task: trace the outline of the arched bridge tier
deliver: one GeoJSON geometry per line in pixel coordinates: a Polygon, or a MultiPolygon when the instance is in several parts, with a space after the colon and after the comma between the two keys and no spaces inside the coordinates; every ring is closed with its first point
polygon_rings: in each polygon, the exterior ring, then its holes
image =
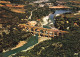
{"type": "Polygon", "coordinates": [[[69,33],[66,31],[59,30],[55,29],[57,30],[53,29],[43,28],[41,27],[33,26],[21,24],[20,23],[19,27],[22,28],[27,32],[28,30],[28,32],[32,32],[34,34],[38,34],[39,36],[50,37],[59,36],[60,34],[63,35],[65,33],[69,33]]]}

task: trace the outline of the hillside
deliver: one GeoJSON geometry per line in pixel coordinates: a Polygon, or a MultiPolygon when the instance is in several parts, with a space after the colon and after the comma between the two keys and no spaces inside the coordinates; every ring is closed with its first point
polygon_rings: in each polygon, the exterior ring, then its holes
{"type": "Polygon", "coordinates": [[[55,37],[55,38],[51,40],[45,41],[37,45],[32,49],[27,51],[28,52],[20,52],[13,56],[13,57],[22,56],[35,57],[71,57],[80,56],[80,39],[79,41],[80,33],[79,35],[80,31],[80,28],[75,27],[75,30],[74,31],[69,33],[70,34],[67,34],[62,37],[55,37]]]}
{"type": "MultiPolygon", "coordinates": [[[[28,21],[36,21],[38,24],[36,24],[36,27],[39,23],[39,26],[41,26],[40,23],[41,24],[43,17],[44,17],[50,14],[51,13],[53,13],[54,14],[56,10],[70,10],[72,11],[71,13],[67,13],[59,15],[60,16],[55,16],[55,23],[54,25],[57,29],[66,31],[70,32],[68,34],[64,34],[59,36],[55,36],[54,39],[49,40],[42,42],[37,45],[32,49],[25,52],[20,52],[13,56],[12,57],[26,56],[29,57],[80,57],[80,0],[49,0],[48,2],[36,3],[32,3],[37,0],[7,0],[8,1],[10,1],[10,3],[0,3],[0,53],[2,53],[4,49],[5,51],[8,50],[12,50],[10,49],[14,47],[21,41],[28,40],[29,37],[33,35],[29,32],[26,32],[26,30],[24,27],[23,29],[19,27],[19,24],[23,24],[24,25],[28,24],[28,21]],[[49,8],[49,6],[64,6],[62,9],[60,8],[49,8]],[[64,9],[65,5],[66,6],[71,8],[64,9]],[[41,8],[40,5],[43,5],[41,8]],[[31,19],[28,18],[31,16],[31,19]],[[51,5],[48,5],[49,4],[51,5]]],[[[4,1],[2,0],[0,0],[0,1],[4,1]]],[[[38,0],[38,1],[42,1],[40,0],[38,0]]],[[[48,22],[50,21],[48,20],[47,20],[48,22]]],[[[43,1],[45,0],[42,0],[43,1]]]]}
{"type": "Polygon", "coordinates": [[[20,52],[13,56],[13,57],[17,56],[21,56],[36,57],[79,57],[80,55],[80,38],[79,40],[80,36],[80,16],[79,12],[75,12],[77,13],[69,13],[63,14],[55,18],[56,19],[55,26],[55,27],[59,29],[68,31],[70,33],[66,34],[62,35],[64,36],[54,37],[54,39],[45,41],[40,43],[40,44],[37,45],[32,49],[25,52],[20,52]]]}
{"type": "Polygon", "coordinates": [[[25,38],[30,36],[30,33],[23,32],[18,26],[18,25],[21,21],[22,18],[25,18],[26,14],[21,14],[15,13],[11,11],[8,9],[1,7],[0,8],[0,25],[1,23],[2,27],[0,27],[0,53],[3,52],[3,49],[6,50],[16,46],[17,45],[19,41],[27,39],[28,38],[25,38]],[[24,35],[26,34],[26,36],[25,37],[21,37],[24,36],[24,35]],[[20,15],[21,15],[21,16],[20,17],[20,15]]]}

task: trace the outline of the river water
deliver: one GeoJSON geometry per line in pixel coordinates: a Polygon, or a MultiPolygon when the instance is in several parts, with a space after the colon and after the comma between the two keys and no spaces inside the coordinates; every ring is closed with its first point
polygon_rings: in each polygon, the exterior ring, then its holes
{"type": "Polygon", "coordinates": [[[55,28],[54,25],[55,21],[54,16],[59,16],[61,14],[71,12],[70,10],[56,10],[54,14],[50,13],[49,15],[44,17],[43,19],[42,26],[46,28],[46,25],[48,27],[55,28]]]}
{"type": "Polygon", "coordinates": [[[25,44],[21,47],[7,52],[3,53],[2,52],[3,57],[7,57],[12,54],[14,54],[21,51],[26,49],[31,46],[37,43],[38,43],[38,35],[34,36],[32,36],[29,38],[28,43],[25,44]]]}
{"type": "MultiPolygon", "coordinates": [[[[31,46],[37,43],[38,43],[38,35],[34,36],[31,36],[28,41],[28,43],[27,43],[21,47],[18,48],[13,50],[8,51],[4,53],[1,53],[2,56],[3,54],[3,57],[7,57],[12,54],[14,54],[26,49],[31,46]]],[[[53,26],[55,21],[54,17],[55,15],[62,14],[67,12],[71,12],[67,10],[56,10],[54,14],[49,14],[51,15],[47,16],[48,18],[46,19],[45,18],[44,24],[46,20],[47,23],[47,20],[49,19],[49,22],[44,25],[50,24],[53,24],[53,26]]],[[[44,27],[45,27],[46,26],[44,26],[44,27]]]]}
{"type": "Polygon", "coordinates": [[[52,22],[55,23],[54,15],[55,16],[59,16],[61,14],[70,12],[70,10],[56,10],[54,14],[50,14],[50,16],[49,17],[52,22]]]}

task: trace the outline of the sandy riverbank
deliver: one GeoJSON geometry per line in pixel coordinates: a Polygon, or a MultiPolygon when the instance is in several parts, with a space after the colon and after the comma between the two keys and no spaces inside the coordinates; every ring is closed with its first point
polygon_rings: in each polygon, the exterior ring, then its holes
{"type": "Polygon", "coordinates": [[[28,42],[25,41],[21,41],[18,43],[19,44],[15,46],[17,47],[14,47],[10,50],[13,50],[22,46],[28,42]]]}
{"type": "Polygon", "coordinates": [[[38,35],[38,43],[34,44],[36,45],[31,46],[26,49],[21,51],[21,52],[25,52],[33,48],[40,43],[46,40],[51,40],[51,38],[47,37],[39,37],[38,35]]]}
{"type": "MultiPolygon", "coordinates": [[[[21,41],[16,45],[17,46],[10,49],[11,50],[13,50],[22,46],[28,42],[25,41],[21,41]]],[[[10,50],[8,50],[3,50],[3,52],[6,52],[10,50]]]]}
{"type": "Polygon", "coordinates": [[[46,40],[51,40],[51,38],[47,37],[39,37],[38,39],[38,43],[42,42],[46,40]]]}

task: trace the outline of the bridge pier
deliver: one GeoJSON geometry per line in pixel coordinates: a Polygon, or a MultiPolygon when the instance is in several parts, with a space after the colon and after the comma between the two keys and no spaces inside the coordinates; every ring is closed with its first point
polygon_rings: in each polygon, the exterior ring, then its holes
{"type": "Polygon", "coordinates": [[[45,30],[43,30],[43,37],[45,37],[45,30]]]}
{"type": "Polygon", "coordinates": [[[29,28],[29,32],[31,32],[31,28],[29,28]]]}
{"type": "Polygon", "coordinates": [[[48,30],[48,36],[49,38],[49,33],[50,33],[48,30]]]}
{"type": "Polygon", "coordinates": [[[33,34],[35,35],[36,34],[35,29],[34,27],[33,29],[33,34]]]}
{"type": "Polygon", "coordinates": [[[38,34],[39,34],[40,37],[40,29],[38,34]]]}
{"type": "Polygon", "coordinates": [[[59,36],[59,32],[57,32],[57,36],[59,36]]]}
{"type": "Polygon", "coordinates": [[[52,34],[53,40],[54,38],[54,31],[52,34]]]}

